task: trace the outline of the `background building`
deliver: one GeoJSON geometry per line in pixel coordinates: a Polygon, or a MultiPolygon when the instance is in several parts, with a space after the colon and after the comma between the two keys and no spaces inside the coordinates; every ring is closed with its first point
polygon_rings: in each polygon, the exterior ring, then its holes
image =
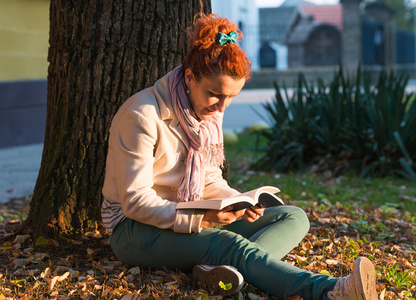
{"type": "Polygon", "coordinates": [[[46,120],[46,101],[47,86],[46,81],[48,64],[47,59],[49,32],[49,0],[0,0],[0,125],[0,148],[43,142],[44,136],[44,128],[46,120]]]}
{"type": "Polygon", "coordinates": [[[243,40],[239,42],[241,47],[245,49],[248,57],[251,61],[253,70],[260,69],[258,57],[259,53],[259,38],[258,34],[259,26],[259,19],[258,8],[256,7],[255,0],[211,0],[212,12],[227,18],[237,23],[239,28],[243,33],[243,40]]]}
{"type": "Polygon", "coordinates": [[[259,13],[259,32],[261,48],[260,53],[260,67],[267,68],[282,69],[275,57],[283,55],[281,49],[287,48],[287,64],[289,68],[337,66],[341,62],[353,70],[359,63],[363,66],[401,69],[412,69],[411,64],[415,64],[415,33],[396,28],[395,21],[395,11],[382,1],[368,2],[362,10],[361,5],[361,0],[341,0],[341,3],[330,5],[321,5],[302,0],[287,0],[277,7],[260,8],[259,13]]]}
{"type": "MultiPolygon", "coordinates": [[[[281,59],[288,68],[295,68],[315,66],[328,66],[337,65],[341,57],[342,6],[341,4],[329,5],[317,5],[311,2],[294,0],[287,0],[278,7],[272,8],[263,8],[259,10],[260,18],[260,40],[262,53],[272,52],[270,50],[265,50],[270,48],[272,43],[279,45],[280,49],[276,51],[276,56],[281,56],[285,52],[287,56],[286,60],[281,59]]],[[[266,56],[260,55],[260,66],[269,68],[274,66],[270,59],[274,56],[270,53],[266,56]]],[[[284,70],[277,60],[274,68],[284,70]]]]}

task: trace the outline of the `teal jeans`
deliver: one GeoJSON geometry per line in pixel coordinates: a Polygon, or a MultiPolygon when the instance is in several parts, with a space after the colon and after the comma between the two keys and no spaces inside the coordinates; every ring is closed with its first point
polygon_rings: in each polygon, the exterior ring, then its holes
{"type": "Polygon", "coordinates": [[[111,246],[118,259],[130,265],[138,265],[156,268],[164,266],[170,269],[179,269],[188,273],[195,264],[222,265],[229,265],[238,269],[244,277],[245,281],[274,296],[284,298],[298,294],[302,299],[327,299],[326,293],[333,289],[337,279],[329,276],[310,272],[281,261],[281,259],[301,241],[309,229],[309,221],[304,211],[298,207],[290,206],[280,206],[266,209],[264,215],[253,223],[240,220],[226,226],[203,229],[200,233],[186,234],[176,233],[169,229],[164,230],[128,219],[118,225],[110,238],[111,246]]]}

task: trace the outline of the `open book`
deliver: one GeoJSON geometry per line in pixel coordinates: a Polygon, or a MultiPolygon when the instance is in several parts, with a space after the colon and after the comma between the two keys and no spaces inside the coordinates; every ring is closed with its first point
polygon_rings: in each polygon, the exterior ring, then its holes
{"type": "Polygon", "coordinates": [[[181,202],[177,204],[176,209],[206,209],[221,210],[227,206],[232,205],[234,211],[244,209],[258,204],[259,206],[264,208],[274,206],[284,205],[284,202],[276,196],[274,194],[280,191],[278,188],[270,186],[265,186],[238,195],[226,198],[212,199],[206,199],[195,201],[181,202]]]}

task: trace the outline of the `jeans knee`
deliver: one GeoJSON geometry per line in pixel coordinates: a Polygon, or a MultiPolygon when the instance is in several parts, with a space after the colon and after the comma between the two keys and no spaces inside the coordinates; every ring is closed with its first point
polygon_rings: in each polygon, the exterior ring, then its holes
{"type": "Polygon", "coordinates": [[[304,210],[298,207],[294,206],[290,206],[291,208],[290,216],[296,221],[296,225],[300,231],[304,233],[305,234],[309,231],[310,227],[310,222],[306,213],[304,210]]]}

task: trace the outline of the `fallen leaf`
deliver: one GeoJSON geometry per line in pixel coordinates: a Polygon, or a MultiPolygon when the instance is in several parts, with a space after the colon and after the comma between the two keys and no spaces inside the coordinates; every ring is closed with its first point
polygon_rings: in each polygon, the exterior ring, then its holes
{"type": "Polygon", "coordinates": [[[380,300],[384,300],[385,295],[386,291],[386,289],[382,289],[384,290],[380,293],[379,299],[380,297],[380,300]]]}
{"type": "Polygon", "coordinates": [[[28,270],[28,274],[31,276],[35,276],[37,274],[41,273],[41,270],[37,269],[30,269],[32,270],[28,270]]]}
{"type": "Polygon", "coordinates": [[[50,268],[46,268],[44,271],[44,272],[41,273],[41,277],[44,278],[46,278],[50,276],[51,274],[51,270],[50,268]]]}
{"type": "Polygon", "coordinates": [[[300,255],[295,254],[295,258],[300,261],[303,262],[307,260],[307,258],[303,256],[298,256],[300,255]]]}
{"type": "Polygon", "coordinates": [[[117,279],[121,279],[124,274],[124,271],[122,272],[117,276],[119,278],[117,279]]]}
{"type": "Polygon", "coordinates": [[[253,293],[248,293],[248,296],[250,300],[257,300],[261,298],[260,296],[253,293]]]}
{"type": "Polygon", "coordinates": [[[71,269],[69,269],[69,271],[71,275],[71,276],[76,277],[78,277],[80,273],[79,271],[71,269]]]}
{"type": "Polygon", "coordinates": [[[49,244],[49,240],[46,238],[42,236],[39,236],[36,241],[35,244],[37,246],[47,245],[49,244]]]}
{"type": "Polygon", "coordinates": [[[222,289],[226,291],[231,289],[232,288],[232,284],[230,283],[225,283],[221,281],[220,280],[219,285],[222,289]]]}
{"type": "Polygon", "coordinates": [[[56,247],[59,247],[61,245],[55,240],[50,238],[48,239],[51,244],[56,247]]]}
{"type": "Polygon", "coordinates": [[[15,259],[12,261],[15,266],[20,267],[26,266],[29,262],[30,263],[31,260],[26,258],[27,259],[15,259]]]}
{"type": "Polygon", "coordinates": [[[138,299],[138,295],[136,294],[131,293],[131,294],[125,295],[120,299],[122,300],[134,300],[138,299]]]}
{"type": "Polygon", "coordinates": [[[21,244],[25,242],[26,240],[30,238],[30,235],[18,235],[14,238],[16,239],[12,242],[15,244],[17,243],[21,243],[21,244]]]}
{"type": "Polygon", "coordinates": [[[1,248],[0,246],[0,251],[12,250],[14,248],[11,246],[2,246],[1,248]]]}
{"type": "Polygon", "coordinates": [[[102,236],[99,231],[94,231],[96,232],[88,232],[84,235],[88,237],[99,238],[97,239],[102,238],[102,236]]]}
{"type": "Polygon", "coordinates": [[[318,219],[318,222],[325,224],[327,223],[331,223],[334,221],[330,218],[322,218],[318,219]]]}
{"type": "Polygon", "coordinates": [[[336,265],[340,262],[337,260],[328,259],[324,261],[326,262],[325,263],[329,265],[336,265]]]}
{"type": "Polygon", "coordinates": [[[134,267],[132,268],[131,268],[128,272],[132,274],[133,275],[139,275],[141,270],[140,269],[139,267],[134,267]]]}
{"type": "Polygon", "coordinates": [[[118,287],[122,286],[122,284],[121,280],[113,278],[114,279],[110,279],[107,283],[109,285],[114,287],[118,287]]]}
{"type": "Polygon", "coordinates": [[[332,274],[327,270],[323,270],[325,269],[321,270],[318,272],[321,274],[332,276],[332,274]]]}
{"type": "Polygon", "coordinates": [[[19,280],[10,280],[10,282],[17,286],[22,287],[24,287],[26,285],[26,281],[25,279],[21,279],[19,280]]]}
{"type": "Polygon", "coordinates": [[[62,281],[66,279],[70,274],[70,272],[67,272],[62,275],[58,277],[58,281],[62,281]]]}
{"type": "Polygon", "coordinates": [[[207,294],[200,292],[197,293],[197,294],[192,297],[196,300],[209,300],[209,296],[207,294]]]}
{"type": "Polygon", "coordinates": [[[53,278],[49,280],[49,290],[52,290],[54,287],[59,277],[60,276],[54,276],[53,278]]]}
{"type": "Polygon", "coordinates": [[[38,262],[43,260],[44,258],[48,256],[48,254],[46,253],[36,253],[32,255],[31,258],[34,263],[38,263],[38,262]]]}

